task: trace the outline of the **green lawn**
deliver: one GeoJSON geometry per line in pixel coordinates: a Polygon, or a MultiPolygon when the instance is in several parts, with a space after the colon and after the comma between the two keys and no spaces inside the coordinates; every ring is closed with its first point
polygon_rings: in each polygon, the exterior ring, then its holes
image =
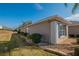
{"type": "Polygon", "coordinates": [[[26,47],[13,49],[9,54],[12,56],[55,56],[55,54],[47,52],[43,50],[38,47],[32,46],[28,46],[26,47]]]}
{"type": "Polygon", "coordinates": [[[9,52],[4,53],[0,53],[0,55],[1,55],[10,56],[8,55],[13,56],[57,56],[55,54],[47,52],[43,50],[38,47],[32,46],[26,46],[28,47],[16,48],[14,49],[9,52]]]}

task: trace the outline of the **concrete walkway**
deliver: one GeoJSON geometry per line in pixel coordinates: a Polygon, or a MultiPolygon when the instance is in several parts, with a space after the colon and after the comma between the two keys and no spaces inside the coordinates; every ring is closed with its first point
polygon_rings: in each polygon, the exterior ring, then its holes
{"type": "Polygon", "coordinates": [[[49,45],[40,45],[41,48],[45,50],[50,51],[63,55],[68,56],[73,55],[74,51],[74,47],[78,45],[77,43],[76,45],[76,39],[73,39],[71,38],[66,40],[62,42],[60,43],[62,44],[49,45]]]}
{"type": "Polygon", "coordinates": [[[61,55],[66,56],[73,55],[74,51],[74,47],[73,46],[65,45],[51,45],[47,46],[39,46],[43,49],[49,51],[54,52],[61,55]]]}

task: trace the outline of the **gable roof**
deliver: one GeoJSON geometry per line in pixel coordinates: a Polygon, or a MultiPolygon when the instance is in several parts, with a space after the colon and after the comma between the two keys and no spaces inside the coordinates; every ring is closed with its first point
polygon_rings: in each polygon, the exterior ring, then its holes
{"type": "Polygon", "coordinates": [[[69,25],[71,26],[74,26],[79,25],[79,21],[69,21],[73,23],[69,25]]]}
{"type": "Polygon", "coordinates": [[[40,21],[36,23],[31,24],[28,26],[36,25],[40,23],[46,22],[50,22],[55,21],[61,22],[65,24],[69,24],[68,25],[72,23],[59,16],[55,15],[56,16],[51,16],[43,19],[40,21]]]}

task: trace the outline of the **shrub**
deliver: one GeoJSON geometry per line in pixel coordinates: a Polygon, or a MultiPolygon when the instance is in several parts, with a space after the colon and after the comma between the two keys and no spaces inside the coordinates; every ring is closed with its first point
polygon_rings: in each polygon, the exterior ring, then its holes
{"type": "Polygon", "coordinates": [[[16,29],[12,31],[18,31],[16,29]]]}
{"type": "Polygon", "coordinates": [[[29,33],[24,32],[20,32],[22,35],[27,36],[29,33]]]}
{"type": "Polygon", "coordinates": [[[19,46],[16,40],[17,39],[14,39],[12,40],[6,44],[9,50],[10,50],[19,46]]]}
{"type": "Polygon", "coordinates": [[[17,32],[17,33],[23,35],[24,36],[26,36],[30,33],[20,31],[19,29],[17,32]]]}
{"type": "Polygon", "coordinates": [[[1,46],[0,48],[0,52],[4,52],[5,50],[5,46],[1,46]]]}
{"type": "Polygon", "coordinates": [[[79,45],[79,38],[77,38],[77,42],[79,45]]]}
{"type": "Polygon", "coordinates": [[[19,34],[20,33],[20,29],[16,31],[18,32],[17,33],[19,34]]]}
{"type": "Polygon", "coordinates": [[[70,34],[69,33],[69,37],[74,38],[72,37],[76,37],[74,35],[70,34]]]}
{"type": "Polygon", "coordinates": [[[40,43],[42,36],[41,34],[35,33],[30,35],[29,34],[28,38],[33,39],[31,40],[35,43],[40,43]]]}
{"type": "Polygon", "coordinates": [[[27,39],[31,39],[31,35],[29,35],[31,34],[27,35],[27,39]]]}
{"type": "Polygon", "coordinates": [[[77,37],[78,38],[79,38],[79,34],[75,36],[77,37]]]}
{"type": "Polygon", "coordinates": [[[6,44],[8,43],[3,43],[1,44],[0,42],[0,52],[7,52],[8,50],[8,48],[6,44]]]}
{"type": "Polygon", "coordinates": [[[75,56],[79,56],[79,46],[78,46],[74,48],[74,54],[75,56]]]}
{"type": "Polygon", "coordinates": [[[14,48],[19,47],[19,45],[16,40],[17,39],[12,39],[11,41],[4,43],[0,43],[0,52],[5,52],[9,51],[14,48]]]}

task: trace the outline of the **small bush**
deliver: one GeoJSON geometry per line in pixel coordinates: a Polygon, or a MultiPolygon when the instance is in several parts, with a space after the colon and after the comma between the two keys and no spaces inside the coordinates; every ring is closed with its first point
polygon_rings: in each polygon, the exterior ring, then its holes
{"type": "Polygon", "coordinates": [[[79,45],[79,38],[77,38],[77,42],[79,45]]]}
{"type": "Polygon", "coordinates": [[[18,31],[16,29],[12,31],[18,31]]]}
{"type": "Polygon", "coordinates": [[[27,39],[31,39],[31,35],[27,35],[27,39]]]}
{"type": "Polygon", "coordinates": [[[7,52],[8,50],[8,48],[6,44],[8,43],[3,43],[1,44],[0,42],[0,52],[7,52]]]}
{"type": "Polygon", "coordinates": [[[20,32],[20,30],[17,30],[18,35],[20,32]]]}
{"type": "Polygon", "coordinates": [[[5,46],[1,46],[0,48],[0,52],[4,52],[5,50],[5,46]]]}
{"type": "Polygon", "coordinates": [[[79,38],[79,34],[75,36],[77,37],[78,38],[79,38]]]}
{"type": "Polygon", "coordinates": [[[69,38],[70,36],[72,38],[76,36],[69,34],[69,38]]]}
{"type": "Polygon", "coordinates": [[[78,46],[74,48],[74,54],[75,56],[79,56],[79,46],[78,46]]]}
{"type": "Polygon", "coordinates": [[[19,46],[15,39],[13,39],[13,40],[9,42],[6,44],[9,50],[10,50],[19,46]]]}
{"type": "Polygon", "coordinates": [[[14,39],[10,41],[5,43],[0,43],[0,52],[5,52],[9,51],[14,48],[19,47],[19,45],[16,40],[17,39],[14,39]]]}
{"type": "Polygon", "coordinates": [[[31,40],[35,43],[40,43],[41,41],[42,35],[37,33],[36,33],[29,35],[28,38],[33,39],[31,40]]]}
{"type": "Polygon", "coordinates": [[[25,36],[29,35],[29,33],[20,32],[21,34],[25,36]]]}
{"type": "Polygon", "coordinates": [[[30,33],[24,32],[20,32],[22,31],[18,30],[17,33],[23,35],[24,36],[26,36],[30,33]]]}

